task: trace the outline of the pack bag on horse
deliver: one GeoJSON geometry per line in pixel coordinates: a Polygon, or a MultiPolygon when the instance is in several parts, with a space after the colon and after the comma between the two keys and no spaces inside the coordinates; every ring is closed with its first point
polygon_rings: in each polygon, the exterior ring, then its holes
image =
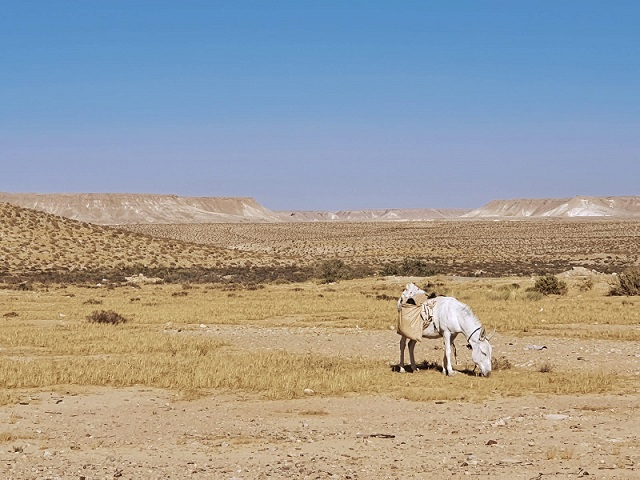
{"type": "Polygon", "coordinates": [[[444,341],[444,354],[442,372],[446,375],[455,375],[451,362],[451,353],[455,351],[454,341],[458,334],[462,333],[467,341],[467,345],[471,350],[472,360],[482,376],[489,376],[492,368],[492,348],[488,340],[494,335],[486,336],[485,329],[468,306],[454,298],[442,296],[433,298],[429,298],[424,290],[419,289],[414,283],[407,284],[398,301],[398,324],[397,333],[401,335],[400,344],[400,371],[404,373],[404,354],[407,341],[409,349],[410,361],[412,372],[417,370],[414,351],[416,343],[423,338],[428,338],[432,339],[442,337],[444,341]]]}

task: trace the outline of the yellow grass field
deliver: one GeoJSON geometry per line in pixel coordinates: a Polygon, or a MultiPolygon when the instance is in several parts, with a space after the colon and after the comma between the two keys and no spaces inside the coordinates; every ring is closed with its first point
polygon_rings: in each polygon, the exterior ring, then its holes
{"type": "MultiPolygon", "coordinates": [[[[496,349],[497,372],[488,380],[463,376],[451,381],[438,374],[430,374],[426,390],[423,378],[415,384],[392,372],[388,364],[365,356],[350,359],[334,353],[311,349],[305,354],[283,351],[262,351],[201,334],[219,325],[251,326],[264,329],[300,327],[315,329],[359,329],[378,332],[391,342],[395,341],[395,300],[407,278],[383,277],[324,284],[315,282],[270,285],[251,290],[212,285],[152,285],[112,287],[41,286],[29,291],[0,289],[2,323],[0,329],[0,380],[6,393],[71,384],[90,386],[121,386],[142,385],[172,389],[184,395],[203,395],[212,388],[260,394],[268,398],[290,398],[302,396],[306,387],[327,395],[380,393],[418,400],[466,398],[471,399],[539,393],[583,393],[625,391],[640,386],[638,379],[594,370],[575,378],[575,372],[559,369],[547,374],[511,368],[500,369],[500,349],[496,349]],[[105,310],[119,313],[129,321],[121,325],[93,324],[87,320],[92,312],[105,310]]],[[[570,279],[568,295],[532,297],[525,292],[534,282],[530,279],[464,279],[441,277],[415,280],[468,303],[488,329],[515,336],[540,335],[549,337],[634,342],[640,341],[640,308],[627,297],[605,297],[608,277],[604,276],[588,292],[578,288],[583,280],[570,279]]]]}

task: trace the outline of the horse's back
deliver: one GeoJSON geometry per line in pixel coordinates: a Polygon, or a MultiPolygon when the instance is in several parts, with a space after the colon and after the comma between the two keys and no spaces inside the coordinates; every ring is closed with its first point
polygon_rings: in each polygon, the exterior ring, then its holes
{"type": "Polygon", "coordinates": [[[467,318],[472,315],[470,308],[465,304],[453,297],[442,296],[435,299],[434,316],[439,324],[439,330],[448,330],[453,333],[460,333],[462,330],[461,324],[464,323],[467,318]]]}

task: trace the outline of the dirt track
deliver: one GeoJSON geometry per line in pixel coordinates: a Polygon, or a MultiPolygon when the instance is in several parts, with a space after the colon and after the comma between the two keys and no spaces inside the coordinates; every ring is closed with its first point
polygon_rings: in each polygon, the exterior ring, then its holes
{"type": "MultiPolygon", "coordinates": [[[[466,478],[505,479],[570,478],[615,479],[640,479],[640,414],[640,394],[624,396],[541,396],[490,400],[481,404],[452,402],[412,402],[384,397],[329,398],[314,396],[288,401],[265,401],[254,398],[219,394],[192,401],[180,401],[170,392],[141,388],[35,394],[23,404],[0,407],[0,420],[9,439],[0,444],[0,477],[11,479],[148,479],[163,478],[261,479],[268,478],[335,479],[466,478]]],[[[394,332],[374,332],[357,329],[283,328],[262,329],[219,326],[199,329],[195,334],[207,335],[249,348],[283,348],[297,352],[309,351],[374,358],[391,363],[397,359],[397,337],[394,332]]],[[[640,375],[640,355],[634,342],[600,342],[528,337],[523,338],[495,337],[494,350],[518,366],[534,368],[542,360],[564,369],[601,369],[633,375],[640,375]],[[529,349],[531,345],[547,346],[542,350],[529,349]]],[[[431,341],[419,347],[419,359],[441,360],[440,341],[431,341]]]]}

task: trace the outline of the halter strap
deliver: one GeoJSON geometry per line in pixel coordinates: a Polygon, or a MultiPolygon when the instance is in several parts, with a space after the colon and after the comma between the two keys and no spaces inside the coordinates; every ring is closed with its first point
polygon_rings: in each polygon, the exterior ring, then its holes
{"type": "Polygon", "coordinates": [[[467,339],[467,343],[469,344],[471,337],[477,332],[482,329],[482,326],[480,326],[474,330],[469,336],[467,339]]]}

